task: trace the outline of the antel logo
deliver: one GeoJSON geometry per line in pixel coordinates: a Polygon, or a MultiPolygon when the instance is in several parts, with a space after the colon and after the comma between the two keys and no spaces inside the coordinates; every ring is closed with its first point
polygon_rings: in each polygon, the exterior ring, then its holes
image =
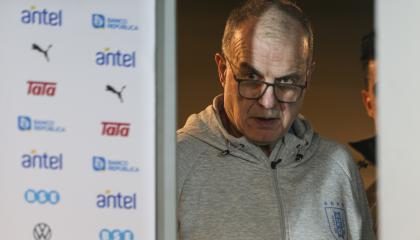
{"type": "Polygon", "coordinates": [[[129,162],[128,161],[118,160],[114,160],[108,159],[102,156],[93,156],[92,159],[92,165],[94,170],[102,172],[107,171],[131,172],[138,172],[139,168],[134,166],[130,166],[129,162]]]}
{"type": "Polygon", "coordinates": [[[50,227],[50,226],[45,223],[39,223],[34,227],[33,231],[33,235],[35,240],[50,240],[52,236],[52,231],[50,227]]]}
{"type": "Polygon", "coordinates": [[[56,82],[51,82],[33,81],[29,80],[28,82],[27,80],[28,89],[27,93],[28,95],[41,96],[47,96],[51,97],[55,96],[57,84],[56,82]]]}
{"type": "Polygon", "coordinates": [[[21,22],[24,24],[35,24],[39,25],[56,26],[62,26],[62,10],[56,11],[50,11],[46,9],[38,10],[36,6],[31,6],[30,9],[26,9],[21,11],[21,22]]]}
{"type": "Polygon", "coordinates": [[[31,168],[35,168],[51,170],[62,170],[63,168],[63,154],[61,153],[57,155],[51,155],[46,153],[38,154],[36,150],[32,150],[30,154],[23,154],[22,157],[22,167],[27,169],[31,168]]]}
{"type": "Polygon", "coordinates": [[[112,229],[114,230],[106,229],[102,229],[99,234],[99,239],[102,240],[134,240],[134,234],[132,231],[128,230],[112,229]]]}
{"type": "Polygon", "coordinates": [[[97,29],[106,29],[104,28],[132,31],[136,31],[138,30],[138,26],[131,24],[129,24],[128,20],[124,18],[119,18],[107,17],[105,16],[106,15],[94,13],[96,14],[92,14],[92,26],[97,29]]]}
{"type": "Polygon", "coordinates": [[[17,121],[18,129],[21,131],[32,131],[32,130],[36,131],[57,132],[64,132],[65,128],[61,126],[56,126],[55,121],[51,120],[47,120],[33,119],[31,117],[20,115],[22,116],[18,116],[17,121]]]}
{"type": "Polygon", "coordinates": [[[102,135],[109,136],[115,136],[128,137],[130,128],[130,123],[112,122],[102,122],[102,135]]]}
{"type": "Polygon", "coordinates": [[[132,209],[136,209],[137,201],[137,197],[136,193],[134,193],[130,195],[124,195],[121,193],[113,194],[112,195],[110,190],[106,190],[104,194],[98,194],[97,196],[97,200],[96,204],[98,208],[105,209],[113,208],[114,209],[126,209],[130,210],[132,209]]]}
{"type": "Polygon", "coordinates": [[[41,190],[27,189],[29,190],[25,191],[24,196],[25,201],[31,204],[38,203],[43,205],[44,204],[49,204],[56,205],[60,200],[60,194],[56,191],[55,190],[49,191],[45,190],[41,190]]]}
{"type": "Polygon", "coordinates": [[[136,66],[136,53],[135,51],[129,52],[123,52],[120,50],[113,51],[112,52],[110,48],[106,48],[102,51],[98,51],[96,54],[96,64],[102,66],[112,66],[128,68],[135,68],[136,66]]]}

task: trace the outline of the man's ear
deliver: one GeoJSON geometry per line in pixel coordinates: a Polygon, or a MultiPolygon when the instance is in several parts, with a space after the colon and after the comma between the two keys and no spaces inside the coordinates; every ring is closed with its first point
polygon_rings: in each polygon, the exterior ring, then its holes
{"type": "Polygon", "coordinates": [[[367,90],[363,89],[361,92],[363,102],[367,113],[369,117],[374,118],[373,101],[373,100],[371,96],[367,90]]]}
{"type": "Polygon", "coordinates": [[[221,53],[216,53],[215,56],[215,60],[217,67],[218,72],[219,80],[223,88],[225,86],[226,78],[226,69],[227,71],[225,60],[221,53]]]}

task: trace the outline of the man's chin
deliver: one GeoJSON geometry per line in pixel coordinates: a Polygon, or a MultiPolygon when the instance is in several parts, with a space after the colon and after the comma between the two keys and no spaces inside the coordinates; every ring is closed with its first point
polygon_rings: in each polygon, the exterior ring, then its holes
{"type": "Polygon", "coordinates": [[[248,140],[249,141],[255,145],[259,146],[260,147],[269,146],[273,146],[278,140],[281,136],[280,137],[276,137],[258,138],[246,137],[248,140]]]}

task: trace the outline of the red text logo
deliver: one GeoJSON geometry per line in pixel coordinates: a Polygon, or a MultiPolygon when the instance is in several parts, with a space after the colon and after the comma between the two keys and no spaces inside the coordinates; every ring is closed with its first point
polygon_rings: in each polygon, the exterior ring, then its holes
{"type": "Polygon", "coordinates": [[[126,137],[129,135],[130,125],[129,123],[108,122],[107,122],[102,122],[102,135],[111,136],[119,136],[126,137]]]}
{"type": "Polygon", "coordinates": [[[53,82],[49,82],[33,81],[27,81],[28,86],[28,90],[27,94],[29,95],[42,96],[55,96],[56,88],[57,83],[53,82]]]}

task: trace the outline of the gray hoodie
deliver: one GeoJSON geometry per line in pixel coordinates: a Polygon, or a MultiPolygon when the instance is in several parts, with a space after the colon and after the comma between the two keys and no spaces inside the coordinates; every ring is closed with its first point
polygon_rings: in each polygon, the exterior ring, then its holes
{"type": "Polygon", "coordinates": [[[357,239],[369,240],[374,238],[366,198],[357,168],[348,152],[339,144],[322,138],[312,130],[307,121],[300,117],[296,119],[287,134],[276,143],[269,157],[257,146],[249,142],[244,137],[236,138],[226,132],[220,120],[217,109],[222,109],[222,96],[217,96],[213,104],[200,113],[191,115],[184,127],[177,132],[177,154],[178,240],[283,240],[287,239],[300,240],[315,240],[334,239],[338,240],[357,239]]]}

